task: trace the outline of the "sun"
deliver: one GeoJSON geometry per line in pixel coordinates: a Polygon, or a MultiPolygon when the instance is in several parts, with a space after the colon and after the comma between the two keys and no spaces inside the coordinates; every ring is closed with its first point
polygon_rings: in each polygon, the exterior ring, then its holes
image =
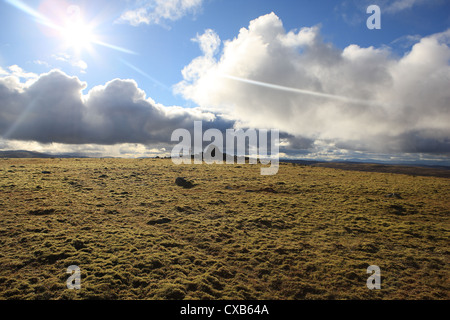
{"type": "Polygon", "coordinates": [[[68,11],[69,13],[63,26],[60,31],[62,37],[64,41],[66,47],[71,48],[77,51],[80,51],[84,49],[88,49],[95,41],[94,31],[92,27],[83,20],[80,13],[78,9],[72,9],[73,11],[68,11]]]}
{"type": "Polygon", "coordinates": [[[65,46],[78,50],[87,49],[93,43],[94,39],[92,30],[86,25],[82,23],[78,22],[79,23],[69,23],[62,31],[62,36],[65,42],[65,46]]]}

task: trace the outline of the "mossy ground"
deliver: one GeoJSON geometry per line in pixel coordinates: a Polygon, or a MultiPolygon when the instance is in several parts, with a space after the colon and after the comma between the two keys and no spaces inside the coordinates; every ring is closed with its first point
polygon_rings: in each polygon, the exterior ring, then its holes
{"type": "Polygon", "coordinates": [[[0,299],[449,299],[449,246],[450,180],[445,178],[419,177],[398,174],[345,171],[335,169],[283,164],[276,176],[261,176],[259,165],[175,165],[168,159],[13,159],[0,161],[0,299]],[[378,265],[381,269],[381,290],[369,290],[366,286],[368,265],[378,265]],[[68,290],[66,268],[74,264],[81,268],[81,290],[68,290]],[[179,175],[193,181],[197,184],[193,189],[180,188],[174,182],[179,175]],[[402,197],[386,197],[394,192],[402,197]]]}

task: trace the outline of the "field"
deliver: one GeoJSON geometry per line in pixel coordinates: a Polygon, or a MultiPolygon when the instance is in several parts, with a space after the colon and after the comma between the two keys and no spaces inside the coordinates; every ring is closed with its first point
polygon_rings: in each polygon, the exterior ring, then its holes
{"type": "Polygon", "coordinates": [[[175,165],[167,159],[0,159],[0,299],[284,299],[449,299],[449,249],[450,179],[389,173],[353,171],[282,163],[276,176],[261,176],[259,165],[175,165]],[[75,264],[81,268],[81,290],[68,290],[66,268],[75,264]],[[369,275],[366,270],[372,264],[381,268],[381,290],[369,290],[366,285],[369,275]],[[183,177],[194,182],[194,188],[187,189],[174,184],[176,177],[183,177]]]}

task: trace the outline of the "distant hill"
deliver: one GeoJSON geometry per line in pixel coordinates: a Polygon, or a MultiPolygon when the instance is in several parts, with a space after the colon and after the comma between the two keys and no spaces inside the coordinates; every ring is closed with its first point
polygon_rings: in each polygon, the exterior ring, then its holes
{"type": "Polygon", "coordinates": [[[83,156],[68,154],[62,154],[54,155],[36,152],[31,151],[19,150],[14,150],[10,151],[0,151],[0,158],[86,158],[83,156]]]}
{"type": "Polygon", "coordinates": [[[409,165],[387,164],[370,163],[348,162],[333,162],[297,161],[285,161],[287,162],[296,163],[300,165],[309,165],[315,167],[323,167],[355,171],[374,172],[387,173],[402,174],[414,176],[429,176],[446,178],[450,178],[450,167],[444,166],[409,165]]]}
{"type": "MultiPolygon", "coordinates": [[[[333,162],[304,160],[280,159],[280,162],[296,164],[297,165],[305,165],[315,167],[325,167],[346,170],[356,171],[375,172],[388,173],[403,174],[415,176],[430,176],[446,178],[450,178],[450,167],[446,166],[409,165],[389,164],[352,162],[354,161],[333,162]]],[[[45,159],[56,158],[88,158],[88,157],[75,154],[50,154],[21,150],[13,150],[11,151],[0,151],[0,158],[41,158],[45,159]]],[[[238,157],[234,156],[234,162],[236,163],[238,159],[249,161],[249,157],[238,157]]],[[[223,153],[218,156],[226,161],[227,155],[223,153]]],[[[216,150],[209,150],[208,154],[215,156],[216,150]]],[[[192,160],[194,157],[192,154],[192,160]]]]}

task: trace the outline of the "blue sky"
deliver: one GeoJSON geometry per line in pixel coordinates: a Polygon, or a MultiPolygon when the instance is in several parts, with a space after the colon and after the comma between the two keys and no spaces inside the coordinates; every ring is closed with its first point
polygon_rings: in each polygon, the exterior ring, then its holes
{"type": "MultiPolygon", "coordinates": [[[[366,54],[365,63],[381,64],[384,69],[371,72],[386,72],[395,82],[399,74],[394,64],[403,65],[413,46],[430,37],[438,42],[435,47],[416,48],[417,55],[433,55],[440,45],[448,50],[448,35],[444,34],[450,28],[450,2],[443,0],[428,1],[418,0],[341,1],[263,0],[169,0],[88,1],[38,0],[31,1],[1,0],[0,5],[0,66],[4,77],[16,77],[24,84],[28,79],[35,80],[55,69],[86,84],[82,94],[87,95],[92,88],[106,85],[114,79],[133,79],[151,102],[166,107],[176,106],[202,111],[206,120],[208,112],[254,127],[278,126],[292,141],[311,141],[299,149],[297,155],[325,156],[316,149],[325,144],[332,156],[356,156],[370,152],[372,158],[382,154],[411,155],[411,159],[428,157],[447,160],[449,139],[445,126],[414,122],[412,130],[392,130],[384,135],[384,139],[399,139],[399,144],[386,149],[367,147],[375,141],[380,142],[383,129],[351,140],[352,133],[341,134],[313,128],[298,130],[278,119],[272,122],[268,121],[274,109],[289,102],[277,99],[277,91],[270,96],[271,105],[260,108],[265,120],[250,119],[244,110],[245,100],[229,100],[228,91],[223,91],[223,84],[210,88],[204,85],[209,76],[198,68],[237,70],[237,65],[229,65],[242,58],[242,51],[225,50],[226,42],[240,44],[252,38],[240,33],[242,28],[249,29],[250,21],[259,21],[262,26],[255,34],[271,29],[283,35],[300,33],[303,28],[310,28],[318,40],[311,44],[295,44],[298,55],[292,58],[294,65],[303,63],[314,68],[314,76],[308,75],[312,83],[304,82],[307,76],[296,79],[294,73],[283,83],[283,75],[269,70],[266,64],[281,61],[291,48],[276,48],[271,37],[267,44],[279,56],[255,63],[253,70],[237,75],[296,88],[303,82],[303,89],[313,88],[326,93],[357,97],[370,86],[377,87],[375,82],[353,92],[346,89],[360,82],[355,72],[363,73],[356,58],[366,54]],[[348,67],[346,62],[332,74],[343,71],[350,79],[346,86],[335,88],[329,80],[320,78],[326,68],[326,54],[320,62],[305,59],[313,47],[330,56],[336,54],[353,60],[355,68],[348,67]],[[89,28],[89,32],[73,35],[93,38],[74,45],[60,29],[76,16],[77,26],[89,28]],[[365,8],[375,3],[381,7],[382,30],[370,30],[365,26],[368,15],[365,8]],[[202,43],[214,48],[211,58],[200,48],[202,43]],[[202,96],[199,90],[212,90],[214,98],[202,96]],[[189,66],[196,78],[188,80],[185,72],[189,66]],[[225,106],[232,102],[236,107],[232,113],[225,106]],[[430,150],[422,146],[434,143],[437,148],[430,150]],[[277,29],[278,21],[283,24],[284,32],[277,29]],[[200,38],[208,29],[210,37],[200,38]],[[375,52],[363,51],[371,47],[375,52]]],[[[443,52],[443,65],[432,68],[443,80],[423,94],[436,95],[435,91],[448,84],[448,63],[443,52]]],[[[35,139],[43,149],[51,142],[74,146],[90,145],[89,138],[82,142],[50,139],[35,139]]],[[[433,110],[440,119],[448,114],[448,97],[444,94],[433,110]]],[[[303,118],[309,113],[306,106],[301,114],[296,108],[303,100],[299,98],[289,109],[291,113],[303,118]]],[[[380,97],[381,93],[370,95],[370,99],[380,100],[393,99],[401,105],[403,97],[380,97]]],[[[13,140],[3,135],[4,141],[34,141],[28,134],[18,135],[13,140]]],[[[366,121],[352,111],[346,119],[359,123],[366,121]]],[[[144,150],[149,150],[150,141],[156,143],[161,150],[164,139],[150,139],[144,150]]],[[[261,94],[251,88],[246,98],[252,101],[261,94]]],[[[118,139],[118,143],[141,143],[140,139],[118,139]]],[[[313,72],[303,66],[295,72],[313,72]]],[[[390,129],[400,117],[396,117],[388,124],[390,129]]],[[[398,82],[398,88],[403,88],[407,84],[398,82]]],[[[250,63],[259,56],[249,57],[250,63]]],[[[412,123],[401,123],[405,128],[412,123]]],[[[295,155],[294,149],[286,153],[295,155]]],[[[94,139],[93,144],[102,145],[94,139]]],[[[4,142],[5,148],[12,145],[4,142]]],[[[397,113],[406,112],[400,108],[397,113]]]]}
{"type": "MultiPolygon", "coordinates": [[[[166,105],[192,106],[191,103],[172,93],[171,87],[182,80],[181,71],[191,60],[201,54],[197,44],[190,40],[208,28],[215,30],[222,39],[233,39],[242,27],[247,27],[249,21],[274,11],[282,20],[286,30],[321,25],[323,37],[337,46],[343,48],[351,44],[357,44],[361,46],[373,46],[392,45],[400,55],[409,48],[394,45],[393,41],[407,35],[419,35],[424,36],[445,30],[450,24],[450,3],[443,1],[429,1],[437,4],[423,4],[391,14],[382,14],[382,30],[373,31],[366,29],[366,20],[370,15],[365,12],[367,5],[362,1],[350,1],[252,0],[213,0],[205,1],[200,9],[177,20],[133,26],[129,24],[116,22],[123,12],[136,6],[129,5],[130,1],[114,1],[97,0],[93,1],[52,1],[64,7],[72,4],[79,5],[87,23],[93,22],[96,26],[93,31],[105,42],[134,51],[137,55],[132,55],[101,46],[94,46],[93,52],[81,52],[79,57],[89,65],[84,75],[76,67],[56,61],[53,57],[63,53],[73,55],[71,48],[64,50],[61,46],[61,37],[48,35],[34,18],[4,1],[1,4],[0,38],[1,42],[0,65],[5,66],[17,64],[30,72],[38,73],[48,71],[49,66],[35,64],[40,61],[74,74],[91,86],[104,83],[114,78],[132,78],[157,101],[166,105]],[[147,74],[156,81],[152,81],[122,62],[126,61],[147,74]]],[[[42,1],[25,1],[26,4],[37,11],[42,1]]]]}

